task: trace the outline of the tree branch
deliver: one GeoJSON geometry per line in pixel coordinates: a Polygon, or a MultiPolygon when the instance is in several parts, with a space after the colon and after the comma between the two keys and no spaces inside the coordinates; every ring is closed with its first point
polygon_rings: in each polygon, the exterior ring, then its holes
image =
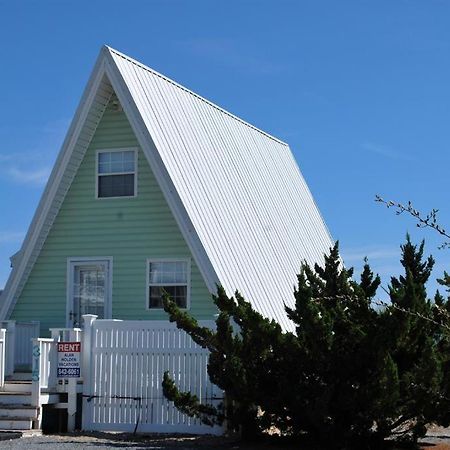
{"type": "Polygon", "coordinates": [[[394,208],[397,215],[405,213],[409,214],[417,220],[416,226],[422,228],[431,228],[438,232],[442,236],[449,239],[439,246],[440,249],[446,248],[450,248],[450,240],[450,235],[444,228],[440,226],[437,220],[438,209],[432,209],[427,215],[423,215],[419,210],[415,209],[410,201],[405,205],[391,200],[387,201],[377,194],[374,201],[384,204],[389,209],[394,208]]]}

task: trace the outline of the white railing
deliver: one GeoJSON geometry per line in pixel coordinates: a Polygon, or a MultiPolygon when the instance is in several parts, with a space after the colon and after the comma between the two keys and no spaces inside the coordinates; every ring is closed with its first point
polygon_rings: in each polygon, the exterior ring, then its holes
{"type": "Polygon", "coordinates": [[[5,330],[5,376],[13,375],[14,371],[15,349],[15,321],[4,321],[0,324],[5,330]]]}
{"type": "Polygon", "coordinates": [[[0,329],[0,388],[4,386],[5,371],[5,367],[6,339],[6,330],[4,329],[0,329]]]}
{"type": "Polygon", "coordinates": [[[68,396],[67,404],[68,416],[68,430],[73,431],[75,427],[75,417],[77,402],[77,379],[69,379],[67,385],[63,379],[61,385],[57,377],[57,343],[63,341],[81,341],[82,335],[81,329],[59,328],[50,329],[52,337],[48,339],[38,338],[33,339],[32,352],[32,405],[38,407],[42,406],[42,394],[44,389],[48,393],[67,392],[68,396]]]}
{"type": "Polygon", "coordinates": [[[53,373],[56,371],[56,348],[54,339],[34,338],[32,342],[32,405],[38,407],[42,406],[41,397],[42,389],[47,389],[55,386],[53,373]]]}
{"type": "Polygon", "coordinates": [[[36,338],[32,339],[32,404],[36,406],[41,406],[41,394],[43,389],[61,392],[65,392],[65,385],[58,386],[56,374],[57,370],[57,342],[62,341],[80,341],[82,333],[81,329],[61,328],[50,328],[52,338],[47,339],[43,338],[36,338]]]}

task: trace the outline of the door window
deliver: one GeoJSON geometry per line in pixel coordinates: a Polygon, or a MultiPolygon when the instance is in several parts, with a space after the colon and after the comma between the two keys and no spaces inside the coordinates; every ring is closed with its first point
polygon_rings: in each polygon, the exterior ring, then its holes
{"type": "Polygon", "coordinates": [[[93,262],[91,263],[72,263],[72,293],[69,306],[70,307],[69,318],[69,325],[75,327],[80,327],[82,324],[82,315],[87,314],[96,314],[100,320],[106,317],[105,311],[108,298],[107,279],[107,262],[93,262]]]}

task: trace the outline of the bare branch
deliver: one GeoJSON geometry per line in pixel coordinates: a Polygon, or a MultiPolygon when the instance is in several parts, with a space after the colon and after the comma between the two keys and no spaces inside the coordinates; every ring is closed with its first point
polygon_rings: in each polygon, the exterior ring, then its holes
{"type": "Polygon", "coordinates": [[[445,238],[449,239],[439,246],[439,249],[450,248],[450,235],[442,226],[440,226],[437,220],[438,209],[432,209],[428,214],[424,215],[419,211],[415,209],[410,201],[405,205],[391,200],[387,201],[377,194],[374,201],[384,204],[388,208],[394,208],[397,215],[405,213],[409,214],[417,220],[416,226],[422,228],[432,228],[445,238]]]}
{"type": "MultiPolygon", "coordinates": [[[[403,308],[395,304],[386,302],[382,300],[376,300],[372,302],[378,306],[382,306],[388,308],[392,308],[397,310],[401,312],[421,319],[442,327],[447,330],[450,330],[450,325],[449,325],[443,321],[437,321],[430,317],[424,315],[418,312],[403,308]]],[[[448,313],[444,310],[436,305],[433,305],[436,307],[439,314],[445,317],[445,318],[448,323],[448,313]]]]}
{"type": "MultiPolygon", "coordinates": [[[[442,319],[438,321],[431,317],[422,314],[416,311],[413,311],[409,309],[403,308],[393,303],[390,303],[380,299],[372,300],[372,304],[383,307],[388,308],[392,308],[401,312],[408,315],[416,317],[434,324],[439,326],[445,329],[450,331],[450,315],[448,311],[438,305],[434,303],[433,306],[438,314],[442,319]]],[[[312,302],[319,303],[324,300],[341,300],[352,301],[355,299],[349,295],[337,295],[329,297],[312,298],[312,302]]],[[[385,292],[390,293],[385,288],[381,286],[385,292]]]]}

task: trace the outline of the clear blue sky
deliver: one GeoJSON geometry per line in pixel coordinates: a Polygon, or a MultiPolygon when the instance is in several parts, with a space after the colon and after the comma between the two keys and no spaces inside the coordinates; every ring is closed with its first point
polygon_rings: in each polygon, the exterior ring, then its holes
{"type": "Polygon", "coordinates": [[[428,248],[437,258],[436,276],[450,268],[450,250],[437,250],[438,240],[433,233],[416,230],[411,220],[396,216],[373,201],[376,193],[405,202],[410,199],[421,209],[440,208],[441,222],[450,228],[449,190],[450,142],[450,2],[442,0],[320,1],[187,1],[0,1],[0,288],[5,284],[9,269],[9,256],[19,248],[101,45],[108,44],[156,69],[259,127],[288,142],[292,149],[334,238],[339,239],[347,264],[360,267],[365,254],[384,278],[399,271],[398,248],[408,230],[415,238],[426,237],[428,248]]]}

